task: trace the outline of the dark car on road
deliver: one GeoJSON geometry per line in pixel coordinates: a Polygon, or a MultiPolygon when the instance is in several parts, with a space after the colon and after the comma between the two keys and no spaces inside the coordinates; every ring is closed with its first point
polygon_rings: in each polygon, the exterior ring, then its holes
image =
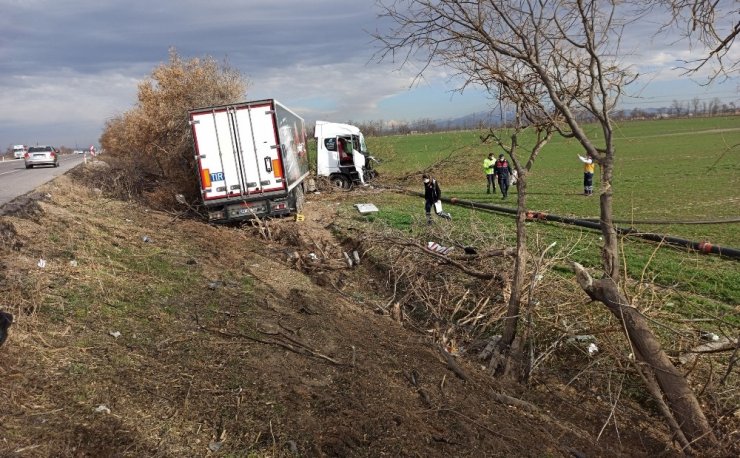
{"type": "Polygon", "coordinates": [[[54,167],[59,167],[59,152],[53,146],[31,146],[28,150],[24,157],[25,161],[25,168],[31,168],[37,165],[50,165],[54,167]]]}

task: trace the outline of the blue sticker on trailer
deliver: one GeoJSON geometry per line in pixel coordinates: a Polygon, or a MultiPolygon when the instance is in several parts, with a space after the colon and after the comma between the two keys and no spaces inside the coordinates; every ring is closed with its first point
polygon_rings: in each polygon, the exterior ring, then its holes
{"type": "Polygon", "coordinates": [[[216,181],[224,181],[224,173],[222,172],[215,172],[210,174],[211,181],[215,182],[216,181]]]}

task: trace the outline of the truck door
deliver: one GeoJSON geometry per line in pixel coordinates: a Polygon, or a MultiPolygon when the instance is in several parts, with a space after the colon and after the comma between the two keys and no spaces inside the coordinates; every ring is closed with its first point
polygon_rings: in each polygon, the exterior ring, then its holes
{"type": "Polygon", "coordinates": [[[252,105],[237,109],[234,113],[235,138],[238,144],[246,188],[250,194],[256,192],[268,192],[284,190],[286,185],[283,175],[283,169],[278,142],[274,113],[270,104],[252,105]]]}
{"type": "Polygon", "coordinates": [[[258,193],[284,189],[284,183],[276,178],[282,175],[275,137],[275,131],[269,104],[254,106],[230,107],[210,111],[190,114],[197,151],[201,182],[204,200],[243,196],[258,193]]]}

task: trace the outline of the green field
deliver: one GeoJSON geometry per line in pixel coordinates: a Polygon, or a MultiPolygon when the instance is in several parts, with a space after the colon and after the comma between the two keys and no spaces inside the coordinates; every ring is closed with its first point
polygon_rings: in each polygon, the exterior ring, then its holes
{"type": "MultiPolygon", "coordinates": [[[[631,221],[702,221],[740,217],[740,117],[726,117],[651,121],[629,121],[616,125],[615,219],[631,221]]],[[[436,164],[432,172],[439,180],[446,196],[510,206],[516,206],[516,192],[513,188],[507,201],[500,200],[500,195],[486,195],[482,161],[488,152],[500,153],[496,146],[482,144],[477,131],[368,138],[369,149],[384,162],[377,167],[386,183],[400,183],[413,190],[420,190],[419,177],[421,171],[436,164]]],[[[631,278],[654,281],[658,284],[732,304],[740,304],[740,265],[735,261],[671,248],[656,250],[657,244],[630,240],[622,247],[631,278]]],[[[598,217],[598,197],[582,197],[582,165],[576,156],[583,153],[575,141],[556,138],[543,150],[529,178],[529,208],[565,216],[598,217]]],[[[740,249],[740,223],[688,225],[682,224],[648,224],[634,223],[634,227],[643,231],[660,233],[740,249]]],[[[563,244],[579,244],[572,258],[589,265],[598,266],[599,233],[553,224],[532,223],[533,238],[559,241],[563,244]]],[[[380,197],[383,210],[377,219],[399,228],[412,226],[413,215],[421,216],[423,204],[417,198],[397,195],[380,197]]],[[[513,218],[450,207],[462,239],[469,219],[480,220],[513,241],[513,218]]],[[[595,179],[595,192],[599,193],[598,167],[595,179]]]]}

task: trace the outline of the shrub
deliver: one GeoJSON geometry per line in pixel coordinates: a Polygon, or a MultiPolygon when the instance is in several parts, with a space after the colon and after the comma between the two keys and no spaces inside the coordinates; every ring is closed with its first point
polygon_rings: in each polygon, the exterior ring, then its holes
{"type": "Polygon", "coordinates": [[[119,195],[131,194],[135,197],[142,197],[155,207],[166,207],[174,203],[174,194],[182,193],[189,201],[198,199],[199,195],[191,131],[188,122],[187,111],[194,108],[232,103],[242,100],[246,94],[247,82],[239,72],[224,63],[220,63],[210,56],[184,60],[171,48],[168,62],[155,68],[149,78],[139,84],[137,102],[133,108],[107,121],[99,143],[106,152],[104,160],[110,164],[118,179],[117,186],[125,187],[125,192],[118,192],[119,195]]]}

